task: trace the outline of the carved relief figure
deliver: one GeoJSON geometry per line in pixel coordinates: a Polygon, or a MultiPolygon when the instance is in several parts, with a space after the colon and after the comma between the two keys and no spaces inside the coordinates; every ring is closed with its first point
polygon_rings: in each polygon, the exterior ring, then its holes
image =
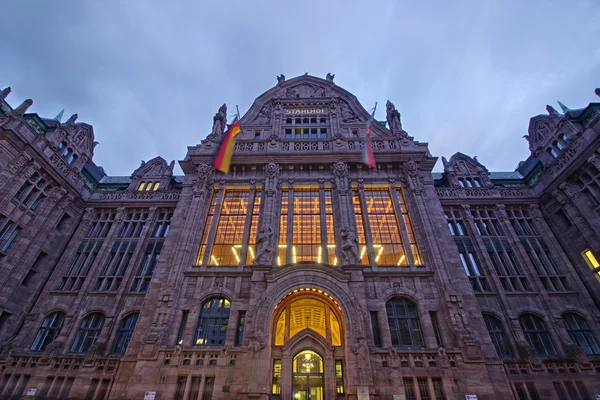
{"type": "Polygon", "coordinates": [[[394,134],[400,134],[405,131],[403,131],[399,112],[392,103],[388,100],[386,104],[386,117],[389,129],[394,134]]]}
{"type": "Polygon", "coordinates": [[[257,248],[256,255],[254,259],[254,264],[257,265],[263,264],[267,264],[271,262],[271,254],[273,251],[271,240],[273,234],[273,230],[270,226],[269,228],[260,230],[257,236],[257,248]]]}
{"type": "Polygon", "coordinates": [[[335,74],[328,73],[327,72],[326,79],[328,82],[332,82],[332,84],[335,76],[335,74]]]}
{"type": "Polygon", "coordinates": [[[349,105],[346,101],[342,100],[340,102],[342,121],[345,122],[355,122],[359,120],[355,113],[351,109],[349,105]]]}
{"type": "Polygon", "coordinates": [[[278,76],[277,77],[278,84],[283,84],[281,83],[285,82],[285,76],[282,74],[278,76]]]}
{"type": "Polygon", "coordinates": [[[270,102],[269,102],[262,107],[254,121],[260,124],[266,124],[270,123],[271,119],[272,111],[272,106],[270,102]]]}
{"type": "Polygon", "coordinates": [[[340,229],[341,244],[343,259],[343,265],[356,264],[360,262],[360,257],[358,251],[358,242],[356,236],[353,231],[346,227],[340,229]]]}

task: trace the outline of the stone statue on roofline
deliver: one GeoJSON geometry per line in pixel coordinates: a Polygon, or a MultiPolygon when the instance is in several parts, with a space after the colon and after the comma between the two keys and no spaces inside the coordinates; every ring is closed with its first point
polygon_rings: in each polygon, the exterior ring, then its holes
{"type": "Polygon", "coordinates": [[[595,94],[600,97],[600,88],[596,88],[595,90],[595,94]]]}
{"type": "Polygon", "coordinates": [[[335,75],[336,74],[327,73],[326,78],[326,80],[333,83],[333,82],[335,75]]]}
{"type": "Polygon", "coordinates": [[[206,140],[213,142],[219,142],[219,141],[223,135],[226,128],[227,120],[227,108],[226,104],[223,104],[213,118],[213,125],[211,133],[207,136],[206,140]]]}
{"type": "Polygon", "coordinates": [[[282,74],[278,76],[277,77],[278,84],[283,84],[281,83],[285,82],[285,76],[282,74]]]}
{"type": "Polygon", "coordinates": [[[405,133],[402,127],[399,110],[398,112],[392,102],[388,100],[386,104],[386,117],[389,129],[393,134],[402,136],[405,133]]]}

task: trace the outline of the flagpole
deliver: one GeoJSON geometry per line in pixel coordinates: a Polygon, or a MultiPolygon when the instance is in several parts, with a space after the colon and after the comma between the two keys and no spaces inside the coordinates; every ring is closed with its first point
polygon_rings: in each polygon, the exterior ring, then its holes
{"type": "Polygon", "coordinates": [[[240,114],[239,109],[237,104],[236,106],[238,121],[240,118],[240,114]]]}

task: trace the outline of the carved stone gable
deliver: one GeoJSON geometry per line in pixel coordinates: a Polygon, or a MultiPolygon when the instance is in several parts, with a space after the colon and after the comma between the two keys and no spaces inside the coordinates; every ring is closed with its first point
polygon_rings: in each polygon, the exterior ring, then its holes
{"type": "Polygon", "coordinates": [[[128,189],[136,191],[141,181],[154,183],[159,182],[159,190],[163,190],[168,189],[168,185],[173,175],[174,161],[169,164],[162,157],[158,156],[148,162],[142,161],[141,165],[131,174],[132,181],[128,189]]]}
{"type": "Polygon", "coordinates": [[[458,152],[452,156],[448,162],[444,156],[442,159],[444,170],[443,174],[451,185],[457,187],[491,187],[493,186],[489,178],[487,168],[478,161],[476,156],[474,157],[470,157],[462,153],[458,152]]]}
{"type": "Polygon", "coordinates": [[[525,136],[529,143],[529,148],[532,154],[534,154],[539,150],[545,147],[550,142],[553,140],[555,128],[560,118],[559,116],[554,116],[540,115],[535,117],[531,118],[528,131],[528,135],[525,136]]]}
{"type": "Polygon", "coordinates": [[[286,89],[285,98],[321,98],[326,97],[326,88],[321,85],[309,83],[302,83],[298,85],[286,89]]]}

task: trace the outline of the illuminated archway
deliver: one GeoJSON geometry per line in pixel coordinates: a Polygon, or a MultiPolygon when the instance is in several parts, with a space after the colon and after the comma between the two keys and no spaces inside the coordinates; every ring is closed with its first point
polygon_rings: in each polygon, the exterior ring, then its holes
{"type": "Polygon", "coordinates": [[[325,339],[333,346],[342,346],[343,331],[343,321],[340,307],[335,299],[330,295],[322,290],[308,287],[294,290],[283,297],[276,306],[274,341],[274,346],[284,346],[288,340],[306,329],[313,331],[325,339]]]}

